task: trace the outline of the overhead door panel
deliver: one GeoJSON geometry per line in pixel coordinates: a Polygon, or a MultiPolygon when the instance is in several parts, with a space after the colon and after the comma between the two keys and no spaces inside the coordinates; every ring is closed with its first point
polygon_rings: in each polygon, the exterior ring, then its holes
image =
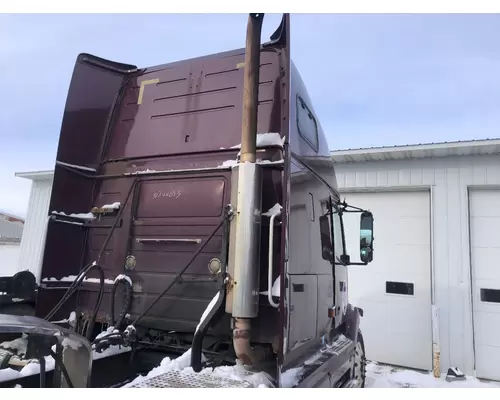
{"type": "MultiPolygon", "coordinates": [[[[348,204],[370,210],[374,215],[374,261],[366,266],[348,266],[349,288],[349,299],[351,303],[364,309],[364,316],[361,321],[361,327],[365,339],[367,358],[374,361],[424,370],[432,370],[431,288],[430,217],[430,196],[428,191],[411,191],[407,192],[342,193],[348,204]]],[[[353,261],[359,261],[359,214],[347,214],[345,219],[347,251],[353,261]]]]}
{"type": "Polygon", "coordinates": [[[498,233],[500,225],[500,190],[471,190],[469,194],[470,210],[470,234],[472,277],[473,307],[476,376],[479,378],[500,380],[500,270],[498,263],[500,256],[500,243],[498,233]]]}

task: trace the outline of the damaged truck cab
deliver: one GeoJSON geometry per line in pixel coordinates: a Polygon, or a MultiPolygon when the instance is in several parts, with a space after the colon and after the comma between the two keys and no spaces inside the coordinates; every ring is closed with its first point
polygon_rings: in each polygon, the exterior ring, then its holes
{"type": "Polygon", "coordinates": [[[88,54],[79,54],[71,81],[60,136],[35,316],[59,323],[75,312],[70,328],[93,343],[94,356],[115,346],[130,350],[136,375],[164,357],[189,353],[195,376],[201,369],[242,363],[250,373],[266,372],[275,387],[364,387],[364,344],[359,328],[362,311],[348,303],[347,266],[353,264],[346,252],[343,217],[351,211],[360,215],[360,264],[367,265],[373,257],[373,218],[370,212],[352,207],[341,201],[326,136],[290,52],[290,17],[286,14],[269,42],[259,43],[263,14],[250,14],[246,48],[149,68],[111,62],[88,54]],[[147,357],[158,357],[148,365],[147,357]]]}

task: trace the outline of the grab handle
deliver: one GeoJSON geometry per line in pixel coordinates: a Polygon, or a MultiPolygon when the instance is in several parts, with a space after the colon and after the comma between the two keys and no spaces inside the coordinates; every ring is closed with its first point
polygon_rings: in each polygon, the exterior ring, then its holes
{"type": "Polygon", "coordinates": [[[269,233],[269,238],[268,261],[268,300],[271,306],[275,308],[279,308],[279,303],[275,303],[272,297],[272,289],[273,283],[272,279],[273,275],[273,261],[274,227],[274,222],[275,218],[281,214],[282,211],[272,214],[270,218],[269,233]]]}
{"type": "Polygon", "coordinates": [[[166,243],[173,242],[190,243],[194,243],[198,244],[201,243],[201,239],[197,238],[196,239],[182,238],[164,238],[166,239],[160,238],[136,238],[136,242],[139,243],[166,243]]]}

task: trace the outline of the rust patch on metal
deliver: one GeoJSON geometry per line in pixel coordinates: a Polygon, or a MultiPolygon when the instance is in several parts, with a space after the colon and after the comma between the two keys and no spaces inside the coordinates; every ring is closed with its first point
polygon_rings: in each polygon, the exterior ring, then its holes
{"type": "Polygon", "coordinates": [[[236,339],[242,339],[249,340],[250,338],[250,331],[248,330],[242,330],[237,329],[233,330],[233,337],[236,339]]]}
{"type": "Polygon", "coordinates": [[[106,214],[115,212],[118,209],[110,208],[106,208],[94,207],[91,209],[91,213],[94,214],[106,214]]]}
{"type": "Polygon", "coordinates": [[[238,357],[241,362],[246,365],[252,365],[252,361],[250,357],[246,354],[239,354],[239,357],[238,357]]]}

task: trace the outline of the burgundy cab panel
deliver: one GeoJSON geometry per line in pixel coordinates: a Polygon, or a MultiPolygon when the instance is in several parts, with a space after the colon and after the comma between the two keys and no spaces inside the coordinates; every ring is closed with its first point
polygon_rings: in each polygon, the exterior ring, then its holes
{"type": "MultiPolygon", "coordinates": [[[[110,323],[115,318],[110,315],[111,282],[120,274],[127,274],[133,281],[133,297],[129,312],[132,319],[146,309],[171,282],[221,221],[231,192],[230,168],[220,168],[236,159],[241,133],[244,51],[239,50],[145,69],[111,62],[88,55],[79,55],[73,74],[62,126],[50,210],[71,213],[86,213],[93,207],[120,202],[123,213],[99,261],[108,280],[97,322],[110,323]],[[169,174],[126,175],[140,172],[169,170],[169,174]],[[130,270],[125,267],[127,257],[133,257],[135,264],[130,270]],[[72,167],[76,165],[95,169],[96,173],[72,167]],[[130,189],[133,193],[125,205],[125,199],[130,189]]],[[[70,283],[58,280],[78,273],[84,266],[95,261],[116,218],[116,213],[99,217],[81,226],[55,222],[49,222],[42,274],[43,285],[38,296],[37,315],[44,316],[62,296],[61,287],[68,287],[70,283]]],[[[223,245],[221,228],[183,275],[183,284],[177,284],[154,306],[141,323],[152,328],[190,332],[194,331],[205,308],[218,289],[208,268],[209,260],[221,255],[223,245]]],[[[286,105],[287,68],[286,56],[280,49],[269,48],[261,52],[258,132],[286,132],[288,109],[286,105]]],[[[78,294],[61,309],[59,317],[64,318],[73,309],[88,319],[96,302],[99,287],[98,283],[86,282],[78,294]]],[[[269,170],[263,176],[266,193],[262,208],[269,209],[283,198],[282,172],[269,170]]],[[[276,329],[273,324],[257,322],[256,335],[270,338],[276,329]]],[[[263,315],[276,314],[273,320],[279,324],[278,311],[262,302],[263,315]]],[[[275,159],[278,151],[266,150],[259,158],[275,159]]],[[[263,234],[262,259],[266,264],[267,236],[263,234]]],[[[262,290],[266,290],[267,279],[264,269],[261,278],[262,290]]],[[[229,324],[224,323],[221,331],[229,333],[229,324]]],[[[99,277],[94,271],[89,278],[99,277]]],[[[279,265],[280,253],[274,264],[279,265]]]]}

